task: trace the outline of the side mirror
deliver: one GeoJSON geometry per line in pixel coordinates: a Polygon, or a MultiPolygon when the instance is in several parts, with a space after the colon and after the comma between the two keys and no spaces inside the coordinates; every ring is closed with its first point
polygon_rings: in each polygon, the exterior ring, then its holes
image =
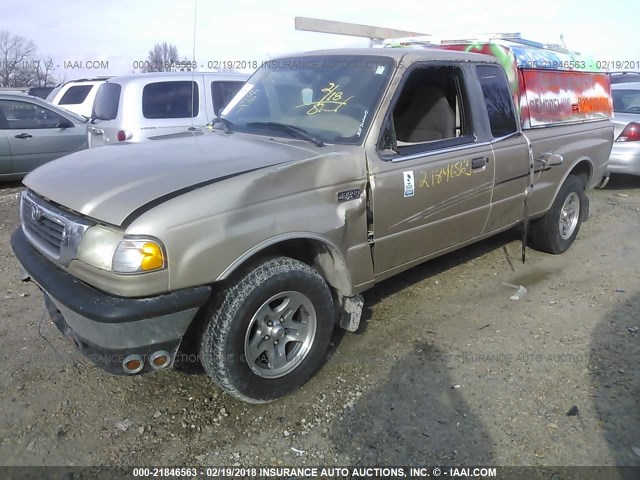
{"type": "Polygon", "coordinates": [[[75,124],[69,120],[65,119],[61,119],[56,125],[56,128],[66,129],[67,128],[71,128],[75,126],[75,124]]]}

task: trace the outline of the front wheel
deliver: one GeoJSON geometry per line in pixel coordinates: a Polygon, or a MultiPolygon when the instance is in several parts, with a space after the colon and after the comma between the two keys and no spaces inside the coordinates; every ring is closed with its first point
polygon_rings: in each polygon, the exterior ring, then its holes
{"type": "Polygon", "coordinates": [[[583,181],[572,175],[566,179],[553,203],[551,208],[545,216],[531,223],[531,232],[530,241],[534,249],[555,254],[563,253],[571,246],[579,231],[581,224],[581,211],[586,203],[583,181]]]}
{"type": "Polygon", "coordinates": [[[245,274],[223,293],[221,300],[210,310],[201,341],[201,360],[205,370],[216,383],[232,396],[251,403],[262,403],[274,400],[295,390],[307,381],[321,366],[326,356],[334,321],[333,301],[329,288],[320,274],[308,265],[288,257],[279,257],[264,262],[245,274]]]}

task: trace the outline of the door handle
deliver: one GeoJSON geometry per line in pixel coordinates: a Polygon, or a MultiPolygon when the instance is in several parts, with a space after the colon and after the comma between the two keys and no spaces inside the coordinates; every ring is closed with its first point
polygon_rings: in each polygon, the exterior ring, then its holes
{"type": "Polygon", "coordinates": [[[31,135],[27,133],[22,133],[14,136],[16,137],[14,138],[23,139],[27,139],[32,138],[32,135],[31,135]]]}
{"type": "Polygon", "coordinates": [[[476,169],[483,168],[489,161],[489,159],[485,157],[478,157],[471,160],[471,167],[472,169],[476,169]]]}
{"type": "Polygon", "coordinates": [[[545,166],[556,166],[562,164],[564,160],[563,155],[551,152],[543,152],[537,159],[538,162],[545,166]]]}

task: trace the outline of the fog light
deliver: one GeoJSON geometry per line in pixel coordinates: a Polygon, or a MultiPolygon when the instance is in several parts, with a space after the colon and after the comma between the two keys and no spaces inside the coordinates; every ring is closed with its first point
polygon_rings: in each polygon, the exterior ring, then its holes
{"type": "Polygon", "coordinates": [[[157,351],[152,354],[149,358],[149,362],[153,369],[161,369],[167,367],[171,363],[171,358],[170,354],[166,351],[160,350],[162,351],[157,351]]]}
{"type": "Polygon", "coordinates": [[[122,365],[125,372],[129,374],[134,374],[140,372],[144,366],[144,362],[142,356],[137,354],[127,355],[123,361],[122,365]]]}

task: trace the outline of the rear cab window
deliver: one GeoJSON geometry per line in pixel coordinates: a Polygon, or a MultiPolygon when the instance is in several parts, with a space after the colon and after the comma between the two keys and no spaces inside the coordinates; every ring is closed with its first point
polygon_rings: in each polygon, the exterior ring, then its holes
{"type": "Polygon", "coordinates": [[[142,101],[142,106],[143,116],[148,119],[189,118],[196,117],[199,112],[199,91],[197,83],[192,81],[164,81],[146,84],[143,90],[142,101]]]}
{"type": "Polygon", "coordinates": [[[494,65],[477,65],[476,69],[486,104],[491,131],[494,138],[498,138],[508,135],[517,131],[518,129],[516,116],[511,99],[511,94],[506,76],[501,66],[494,65]]]}
{"type": "Polygon", "coordinates": [[[75,86],[71,86],[63,95],[58,103],[60,105],[75,105],[82,104],[87,97],[89,93],[93,87],[93,85],[77,85],[75,86]]]}
{"type": "Polygon", "coordinates": [[[116,83],[105,83],[100,86],[93,104],[92,117],[102,120],[113,120],[117,118],[120,100],[121,90],[121,85],[116,83]]]}

